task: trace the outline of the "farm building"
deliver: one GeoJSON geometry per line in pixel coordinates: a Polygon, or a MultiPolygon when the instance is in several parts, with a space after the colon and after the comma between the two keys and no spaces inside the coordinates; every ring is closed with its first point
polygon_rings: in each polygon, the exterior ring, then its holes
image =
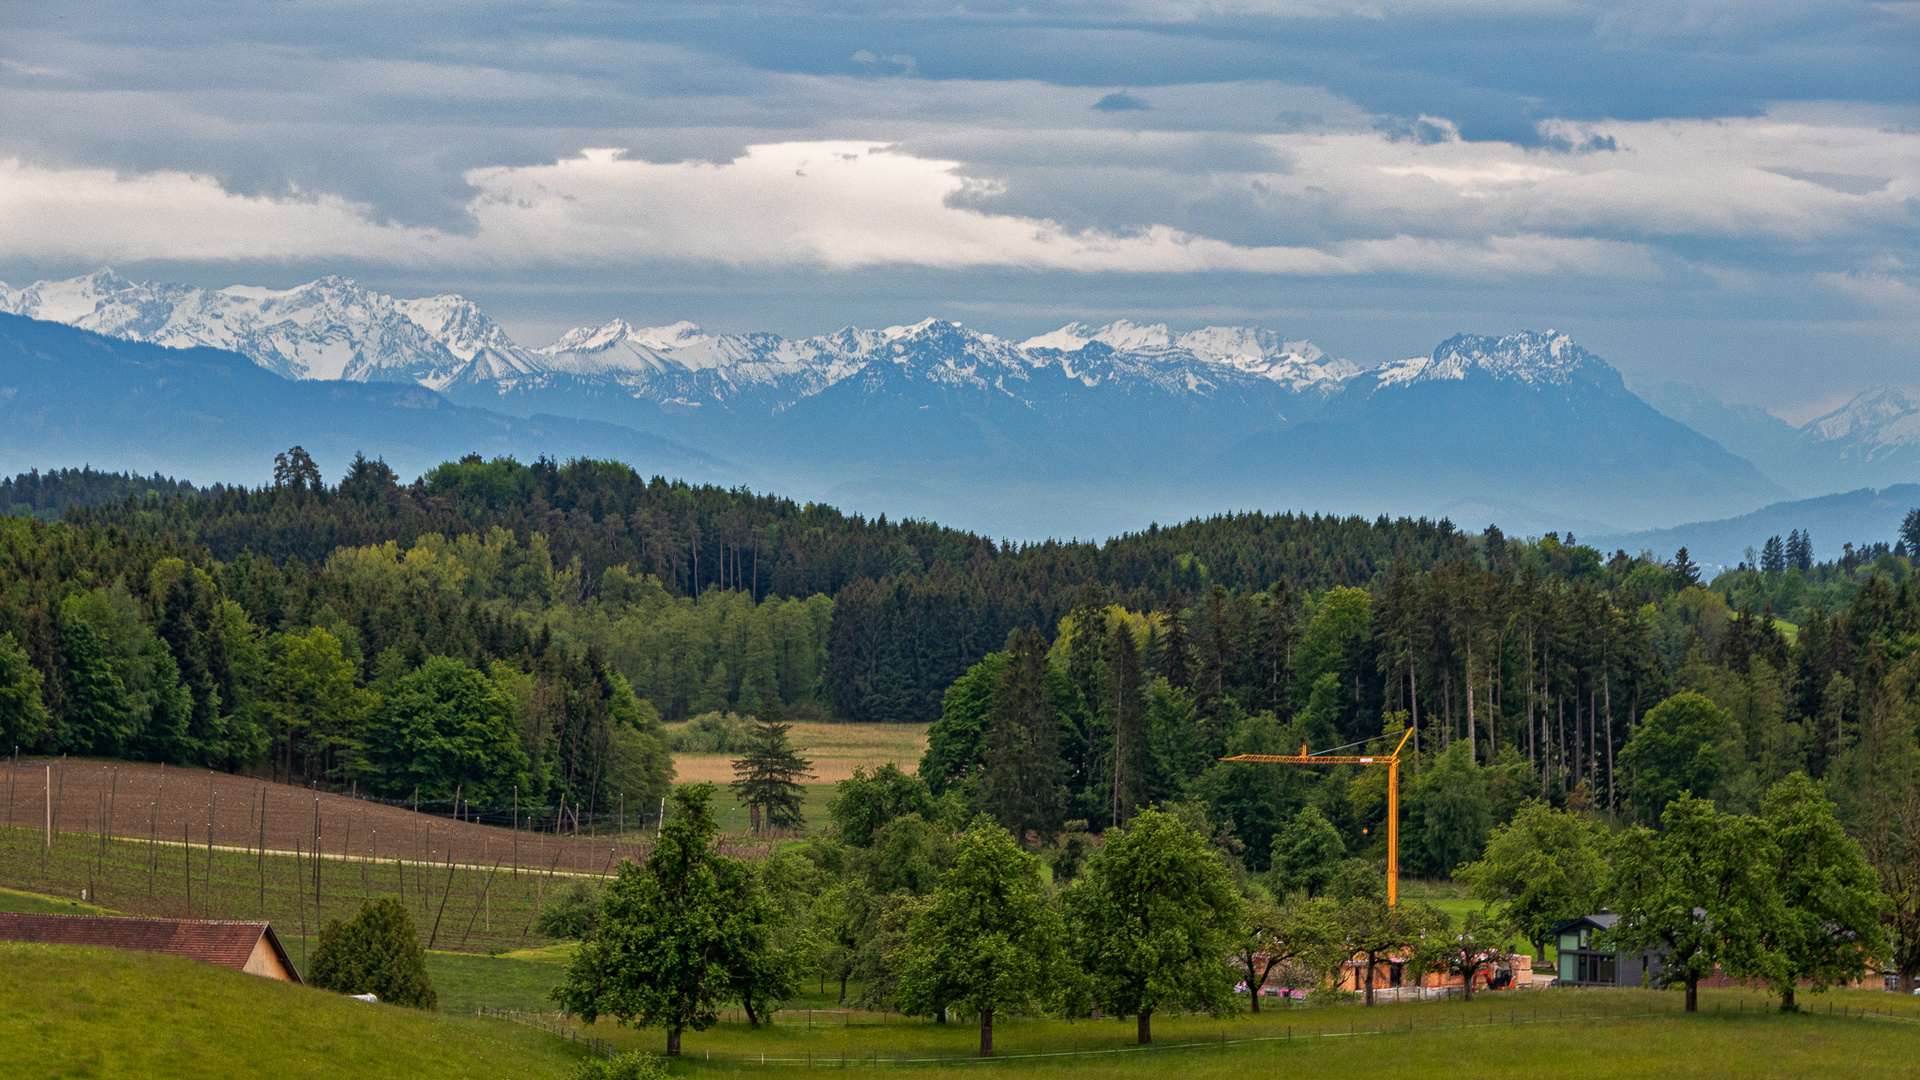
{"type": "Polygon", "coordinates": [[[145,918],[47,914],[0,913],[0,940],[47,944],[100,946],[181,956],[280,981],[302,983],[300,976],[268,922],[145,918]]]}

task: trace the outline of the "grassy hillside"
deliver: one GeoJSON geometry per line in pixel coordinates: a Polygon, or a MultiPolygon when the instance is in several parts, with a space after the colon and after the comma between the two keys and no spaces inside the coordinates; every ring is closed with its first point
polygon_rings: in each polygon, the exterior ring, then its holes
{"type": "Polygon", "coordinates": [[[429,1077],[549,1080],[564,1076],[577,1056],[571,1044],[519,1025],[366,1004],[324,991],[279,983],[180,958],[113,950],[0,943],[0,1071],[11,1077],[186,1078],[309,1077],[410,1080],[429,1077]]]}

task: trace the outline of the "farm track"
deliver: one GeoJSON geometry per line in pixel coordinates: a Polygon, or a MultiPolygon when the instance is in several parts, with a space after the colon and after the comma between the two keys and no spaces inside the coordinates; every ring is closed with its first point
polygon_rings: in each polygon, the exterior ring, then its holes
{"type": "MultiPolygon", "coordinates": [[[[326,860],[426,863],[484,869],[498,864],[570,875],[605,875],[621,860],[645,861],[652,841],[639,834],[571,836],[514,829],[422,813],[404,807],[252,777],[146,764],[71,760],[25,760],[0,766],[0,803],[6,826],[46,828],[124,840],[180,845],[189,837],[192,846],[233,852],[318,855],[326,860]]],[[[743,845],[735,854],[757,854],[760,845],[743,845]]]]}

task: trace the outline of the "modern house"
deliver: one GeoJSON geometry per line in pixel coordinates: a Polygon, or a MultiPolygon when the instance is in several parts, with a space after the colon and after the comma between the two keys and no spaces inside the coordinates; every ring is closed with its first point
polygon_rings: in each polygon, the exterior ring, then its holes
{"type": "Polygon", "coordinates": [[[1564,921],[1555,926],[1553,932],[1557,946],[1559,982],[1564,985],[1641,987],[1648,969],[1658,970],[1661,965],[1660,957],[1652,954],[1621,956],[1597,946],[1593,939],[1595,933],[1612,928],[1619,922],[1619,915],[1604,912],[1564,921]]]}
{"type": "Polygon", "coordinates": [[[98,946],[168,954],[185,957],[284,982],[302,983],[301,977],[268,922],[197,920],[45,914],[0,913],[0,940],[45,944],[98,946]]]}

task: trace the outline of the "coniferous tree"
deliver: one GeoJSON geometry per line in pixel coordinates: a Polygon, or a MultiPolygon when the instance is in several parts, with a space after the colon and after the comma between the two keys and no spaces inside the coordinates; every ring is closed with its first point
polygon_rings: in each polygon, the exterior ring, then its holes
{"type": "Polygon", "coordinates": [[[1144,674],[1132,631],[1124,621],[1119,621],[1113,631],[1109,647],[1108,702],[1102,702],[1111,709],[1110,727],[1114,744],[1111,749],[1113,810],[1111,825],[1124,825],[1138,807],[1146,803],[1154,769],[1154,754],[1147,722],[1144,674]]]}
{"type": "Polygon", "coordinates": [[[434,1010],[437,1000],[409,910],[393,897],[364,902],[358,914],[347,923],[333,918],[320,930],[318,945],[306,978],[309,985],[346,994],[375,994],[381,1002],[425,1010],[434,1010]]]}
{"type": "Polygon", "coordinates": [[[1049,686],[1046,643],[1035,629],[1017,631],[995,692],[986,732],[986,762],[977,787],[977,805],[1020,838],[1030,830],[1050,838],[1064,821],[1065,795],[1061,776],[1060,723],[1049,686]]]}
{"type": "Polygon", "coordinates": [[[1160,636],[1158,664],[1155,673],[1176,689],[1189,689],[1192,685],[1192,673],[1189,638],[1184,607],[1184,598],[1176,586],[1169,591],[1164,608],[1164,630],[1160,636]]]}
{"type": "Polygon", "coordinates": [[[1787,567],[1786,549],[1781,537],[1776,535],[1768,538],[1763,546],[1760,561],[1760,570],[1769,575],[1776,575],[1784,573],[1787,567]]]}
{"type": "Polygon", "coordinates": [[[1671,568],[1679,580],[1683,589],[1700,584],[1700,574],[1698,566],[1690,559],[1688,549],[1684,545],[1675,552],[1671,568]]]}
{"type": "Polygon", "coordinates": [[[805,792],[799,781],[811,778],[811,761],[802,758],[789,739],[790,724],[783,722],[776,702],[770,702],[746,734],[746,749],[742,756],[732,763],[736,778],[730,787],[749,806],[757,810],[765,828],[800,828],[804,823],[801,808],[805,792]]]}

